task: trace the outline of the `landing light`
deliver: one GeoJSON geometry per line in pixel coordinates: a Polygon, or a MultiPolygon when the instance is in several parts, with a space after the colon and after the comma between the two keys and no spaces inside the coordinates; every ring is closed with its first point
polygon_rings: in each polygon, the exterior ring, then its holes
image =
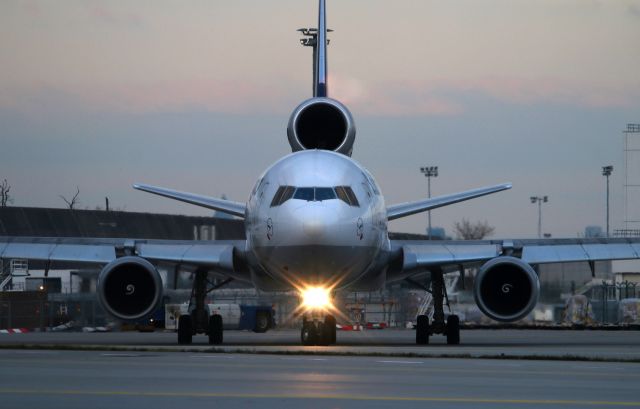
{"type": "Polygon", "coordinates": [[[308,287],[302,291],[303,305],[307,308],[312,309],[316,309],[327,308],[331,306],[330,294],[330,290],[326,288],[318,287],[308,287]]]}

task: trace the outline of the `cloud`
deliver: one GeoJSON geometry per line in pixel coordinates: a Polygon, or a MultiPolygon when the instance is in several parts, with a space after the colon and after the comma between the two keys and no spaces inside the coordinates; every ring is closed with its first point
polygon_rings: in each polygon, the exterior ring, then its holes
{"type": "Polygon", "coordinates": [[[536,79],[516,78],[504,78],[490,77],[454,82],[448,82],[444,87],[470,92],[480,92],[506,102],[520,104],[553,103],[570,105],[591,108],[614,108],[633,107],[637,103],[638,95],[638,87],[623,87],[618,85],[585,83],[549,78],[536,79]]]}
{"type": "Polygon", "coordinates": [[[362,113],[371,115],[382,114],[390,116],[435,115],[452,115],[460,113],[462,109],[461,105],[438,94],[437,90],[432,89],[428,84],[420,84],[398,81],[394,82],[370,83],[357,79],[338,76],[332,76],[329,83],[331,96],[362,113]]]}
{"type": "Polygon", "coordinates": [[[65,87],[42,85],[27,88],[7,87],[0,88],[0,108],[29,113],[36,113],[43,110],[54,111],[77,110],[98,112],[102,111],[128,113],[179,112],[191,110],[233,114],[248,113],[275,113],[282,114],[291,110],[297,101],[279,87],[258,85],[247,82],[204,80],[200,81],[185,81],[163,82],[148,84],[123,84],[107,86],[88,86],[65,87]]]}
{"type": "MultiPolygon", "coordinates": [[[[475,101],[487,98],[510,104],[522,105],[553,104],[598,109],[637,107],[640,99],[640,87],[626,87],[604,84],[585,84],[548,78],[544,79],[504,78],[493,77],[458,80],[442,80],[420,81],[414,79],[370,82],[348,77],[332,76],[329,80],[330,96],[339,100],[360,114],[398,117],[415,116],[457,116],[474,107],[475,101]]],[[[138,113],[161,112],[203,111],[232,114],[253,113],[287,115],[300,101],[302,84],[289,84],[289,88],[276,85],[286,83],[284,79],[265,84],[252,81],[205,80],[183,80],[148,83],[85,86],[77,85],[64,87],[39,84],[28,88],[2,87],[0,94],[0,108],[39,113],[44,110],[61,110],[64,106],[82,110],[138,113]]]]}
{"type": "Polygon", "coordinates": [[[639,6],[636,4],[629,4],[627,8],[627,12],[631,15],[636,18],[640,18],[640,6],[639,6]]]}
{"type": "Polygon", "coordinates": [[[128,12],[117,11],[108,7],[106,2],[100,2],[100,3],[88,6],[88,12],[90,17],[102,23],[110,25],[130,27],[140,27],[142,24],[142,18],[139,14],[128,12]]]}

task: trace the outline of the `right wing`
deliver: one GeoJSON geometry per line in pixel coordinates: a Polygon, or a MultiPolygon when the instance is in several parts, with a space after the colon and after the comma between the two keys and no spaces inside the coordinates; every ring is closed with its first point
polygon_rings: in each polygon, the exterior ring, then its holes
{"type": "Polygon", "coordinates": [[[178,191],[165,188],[142,184],[137,184],[133,185],[135,189],[158,195],[209,209],[216,210],[242,218],[245,218],[246,206],[245,204],[224,199],[218,199],[206,196],[185,192],[178,191]]]}
{"type": "Polygon", "coordinates": [[[177,265],[194,268],[202,268],[214,270],[219,269],[226,275],[245,281],[250,281],[249,272],[238,268],[238,264],[243,265],[245,240],[195,241],[167,240],[113,239],[89,238],[51,238],[29,237],[0,237],[0,259],[9,259],[20,258],[50,262],[57,262],[91,264],[106,264],[122,256],[137,256],[150,261],[154,264],[159,263],[177,265]]]}

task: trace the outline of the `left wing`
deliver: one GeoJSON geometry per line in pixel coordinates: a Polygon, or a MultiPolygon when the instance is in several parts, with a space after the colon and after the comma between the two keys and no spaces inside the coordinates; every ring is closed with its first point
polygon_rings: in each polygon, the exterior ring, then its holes
{"type": "MultiPolygon", "coordinates": [[[[428,270],[432,280],[438,284],[430,290],[433,294],[435,288],[444,288],[442,272],[457,270],[463,275],[466,267],[480,267],[475,276],[473,292],[476,303],[482,312],[494,320],[508,322],[517,321],[531,312],[536,305],[539,297],[540,287],[538,272],[532,266],[548,263],[579,262],[588,262],[593,276],[596,261],[640,259],[640,238],[633,239],[571,239],[529,240],[453,241],[392,241],[392,260],[387,275],[387,281],[395,281],[405,279],[428,270]]],[[[442,295],[437,305],[442,315],[442,295]]]]}
{"type": "Polygon", "coordinates": [[[508,183],[498,185],[470,190],[468,191],[410,202],[389,206],[387,209],[387,219],[392,220],[412,215],[418,213],[446,206],[501,191],[511,189],[512,185],[508,183]]]}
{"type": "Polygon", "coordinates": [[[506,256],[515,257],[528,264],[533,265],[549,263],[578,262],[590,262],[610,260],[640,259],[640,238],[635,239],[554,239],[538,240],[534,239],[512,240],[490,240],[472,241],[458,240],[440,241],[396,240],[392,241],[392,247],[396,256],[401,255],[402,259],[402,270],[395,272],[399,279],[409,276],[413,271],[439,267],[477,265],[497,257],[506,256]]]}

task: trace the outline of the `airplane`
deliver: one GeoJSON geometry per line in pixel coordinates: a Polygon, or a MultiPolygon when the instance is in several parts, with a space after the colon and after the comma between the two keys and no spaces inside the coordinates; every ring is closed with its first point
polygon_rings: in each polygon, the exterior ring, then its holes
{"type": "Polygon", "coordinates": [[[444,305],[448,303],[443,274],[449,271],[464,273],[466,268],[478,266],[473,291],[478,308],[491,319],[504,322],[517,321],[530,313],[537,304],[540,288],[537,266],[544,263],[587,261],[593,272],[595,260],[640,259],[640,239],[590,239],[491,240],[475,241],[389,240],[388,221],[510,189],[509,183],[387,206],[378,184],[364,167],[351,158],[356,132],[354,120],[346,106],[328,95],[327,70],[327,32],[325,0],[319,0],[318,27],[302,30],[302,45],[313,48],[313,96],[296,107],[289,118],[287,133],[292,152],[275,163],[260,176],[246,203],[242,203],[142,184],[133,185],[135,189],[229,214],[244,219],[246,240],[190,241],[77,238],[0,237],[0,258],[17,258],[98,264],[102,267],[98,277],[97,292],[100,303],[111,316],[124,321],[135,321],[151,314],[162,301],[163,285],[157,265],[173,265],[194,271],[191,310],[178,318],[178,344],[191,344],[195,334],[206,334],[210,344],[221,344],[223,340],[223,317],[208,310],[204,302],[208,292],[220,286],[209,283],[211,275],[225,275],[222,285],[233,280],[249,283],[263,291],[296,290],[302,295],[300,339],[303,345],[330,345],[336,343],[336,311],[331,299],[336,290],[379,290],[389,283],[405,280],[430,292],[435,300],[432,322],[426,314],[416,317],[416,345],[428,344],[432,335],[445,335],[447,344],[460,344],[460,323],[457,314],[445,316],[444,305]],[[415,281],[412,277],[427,272],[430,276],[430,287],[415,281]]]}

